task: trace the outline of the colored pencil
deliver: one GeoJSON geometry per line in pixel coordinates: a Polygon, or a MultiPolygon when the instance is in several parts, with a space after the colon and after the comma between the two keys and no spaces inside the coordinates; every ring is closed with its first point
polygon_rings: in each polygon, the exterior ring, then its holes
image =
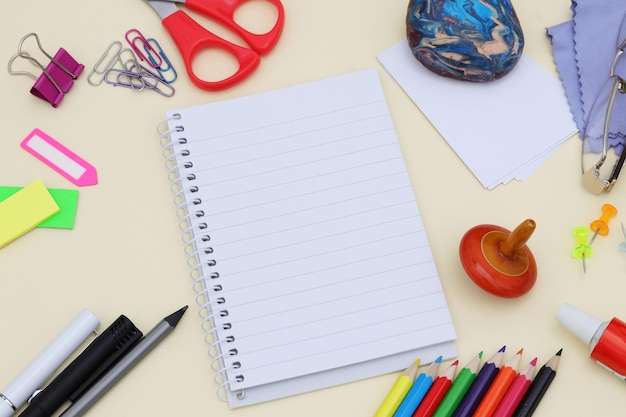
{"type": "Polygon", "coordinates": [[[483,398],[480,402],[473,416],[474,417],[491,417],[497,407],[514,380],[518,373],[518,369],[523,351],[521,348],[517,353],[508,360],[502,367],[483,398]]]}
{"type": "Polygon", "coordinates": [[[412,417],[431,417],[449,389],[455,379],[456,372],[458,367],[458,360],[456,360],[438,377],[437,377],[421,402],[412,417]]]}
{"type": "Polygon", "coordinates": [[[395,412],[415,381],[417,374],[420,361],[419,358],[405,370],[397,379],[377,411],[373,417],[392,417],[395,412]]]}
{"type": "Polygon", "coordinates": [[[481,368],[476,378],[454,412],[452,417],[471,417],[478,406],[478,405],[501,368],[503,362],[506,346],[504,346],[489,359],[485,363],[481,368]]]}
{"type": "Polygon", "coordinates": [[[473,358],[459,373],[448,391],[435,411],[432,417],[451,417],[463,397],[475,379],[477,375],[483,352],[481,352],[473,358]]]}
{"type": "Polygon", "coordinates": [[[562,352],[562,348],[545,364],[540,369],[531,384],[531,385],[513,414],[513,417],[531,417],[556,375],[557,369],[562,352]]]}
{"type": "Polygon", "coordinates": [[[433,383],[434,379],[437,375],[439,367],[442,358],[440,355],[436,360],[427,367],[426,370],[419,375],[395,413],[393,417],[411,417],[418,406],[433,383]]]}
{"type": "Polygon", "coordinates": [[[537,362],[537,358],[534,358],[516,377],[500,403],[496,409],[492,417],[511,417],[526,392],[530,386],[535,372],[537,362]]]}

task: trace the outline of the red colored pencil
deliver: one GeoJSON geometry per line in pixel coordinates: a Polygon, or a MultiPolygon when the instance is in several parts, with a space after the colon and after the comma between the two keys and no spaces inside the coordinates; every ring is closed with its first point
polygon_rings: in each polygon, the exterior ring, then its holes
{"type": "Polygon", "coordinates": [[[491,417],[493,413],[499,404],[518,373],[517,371],[523,350],[521,348],[514,356],[510,358],[500,370],[493,382],[482,399],[472,417],[491,417]]]}
{"type": "Polygon", "coordinates": [[[518,405],[530,386],[535,373],[537,362],[537,358],[534,358],[516,377],[500,403],[496,409],[492,417],[511,417],[515,411],[518,405]]]}
{"type": "Polygon", "coordinates": [[[448,368],[448,369],[435,379],[432,385],[424,397],[412,417],[431,417],[454,381],[458,365],[458,360],[455,360],[448,368]]]}

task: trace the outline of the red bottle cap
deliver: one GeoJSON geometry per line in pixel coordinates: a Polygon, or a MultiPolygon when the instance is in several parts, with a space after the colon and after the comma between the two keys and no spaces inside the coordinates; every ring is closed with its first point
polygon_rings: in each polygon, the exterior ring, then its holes
{"type": "Polygon", "coordinates": [[[626,323],[614,317],[609,323],[604,333],[591,353],[591,358],[597,361],[625,379],[626,373],[626,323]]]}

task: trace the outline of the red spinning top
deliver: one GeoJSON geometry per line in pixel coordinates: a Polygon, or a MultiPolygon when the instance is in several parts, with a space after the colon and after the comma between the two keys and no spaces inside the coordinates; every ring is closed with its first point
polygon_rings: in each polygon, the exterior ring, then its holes
{"type": "Polygon", "coordinates": [[[508,298],[518,297],[528,292],[535,283],[537,275],[537,266],[533,255],[526,243],[536,228],[535,220],[528,219],[523,222],[512,232],[499,226],[486,224],[476,226],[467,231],[461,241],[459,251],[462,265],[469,277],[480,287],[486,291],[497,296],[508,298]]]}

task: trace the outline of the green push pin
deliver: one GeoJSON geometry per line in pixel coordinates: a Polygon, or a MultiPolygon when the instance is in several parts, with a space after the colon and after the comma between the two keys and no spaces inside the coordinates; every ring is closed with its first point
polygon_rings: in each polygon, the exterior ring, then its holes
{"type": "Polygon", "coordinates": [[[593,256],[593,250],[587,242],[587,237],[590,231],[586,226],[579,226],[574,229],[573,234],[577,241],[577,245],[571,254],[578,259],[582,259],[583,269],[584,273],[586,273],[586,258],[593,256]]]}

